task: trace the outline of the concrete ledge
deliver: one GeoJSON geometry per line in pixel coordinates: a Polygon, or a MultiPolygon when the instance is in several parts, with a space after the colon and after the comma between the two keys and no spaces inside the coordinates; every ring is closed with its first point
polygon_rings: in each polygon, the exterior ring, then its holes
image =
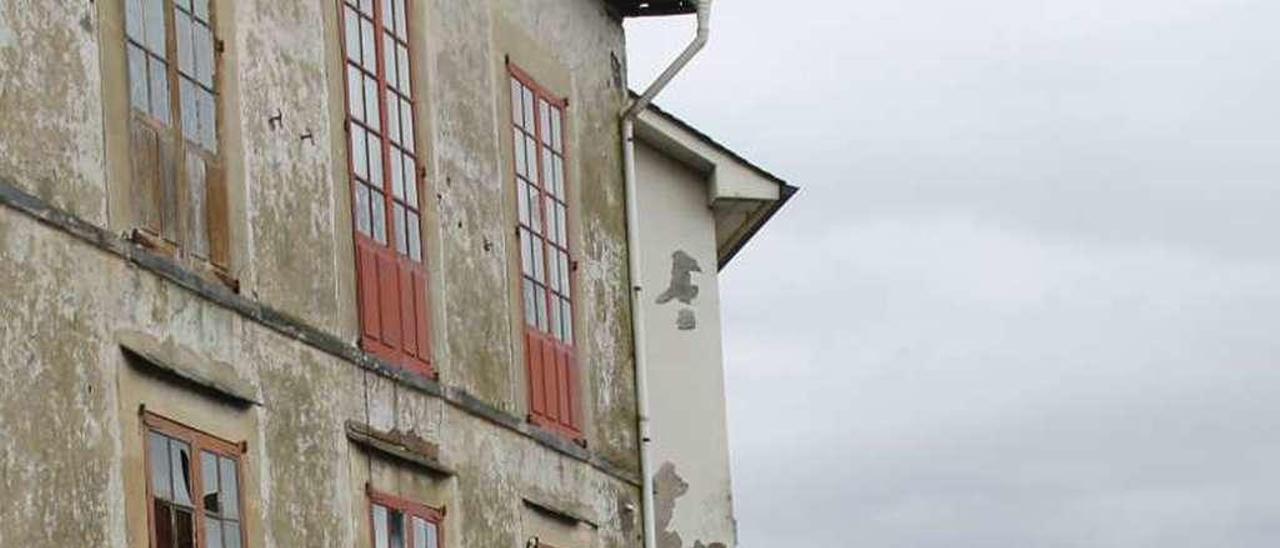
{"type": "Polygon", "coordinates": [[[388,432],[375,429],[366,424],[355,421],[346,421],[346,432],[348,439],[359,445],[424,469],[428,472],[439,476],[448,477],[456,475],[455,471],[440,462],[438,446],[414,435],[395,431],[388,432]]]}
{"type": "MultiPolygon", "coordinates": [[[[153,252],[57,208],[18,188],[10,179],[0,174],[0,204],[27,215],[54,229],[72,236],[102,251],[119,257],[214,304],[233,311],[247,319],[296,341],[428,395],[440,398],[456,408],[501,427],[506,428],[558,453],[585,463],[617,480],[640,488],[642,482],[639,474],[611,463],[566,439],[535,427],[518,417],[495,407],[469,394],[460,387],[446,387],[438,381],[397,367],[361,350],[358,346],[259,302],[247,298],[182,266],[171,258],[153,252]]],[[[242,398],[244,394],[225,392],[225,398],[242,398]]],[[[205,386],[196,380],[186,379],[199,386],[205,386]]],[[[252,400],[250,405],[262,403],[252,400]]],[[[182,374],[171,369],[172,374],[182,374]]]]}
{"type": "Polygon", "coordinates": [[[565,501],[551,502],[550,498],[542,495],[527,495],[521,499],[525,505],[546,516],[570,525],[584,524],[596,529],[600,528],[598,522],[585,516],[590,512],[581,505],[565,501]]]}
{"type": "Polygon", "coordinates": [[[195,352],[169,341],[163,341],[143,333],[127,330],[122,330],[115,333],[116,342],[128,353],[138,358],[128,362],[143,369],[191,386],[201,392],[240,407],[248,407],[263,404],[255,395],[256,391],[252,385],[237,376],[233,367],[229,364],[204,359],[195,352]]]}

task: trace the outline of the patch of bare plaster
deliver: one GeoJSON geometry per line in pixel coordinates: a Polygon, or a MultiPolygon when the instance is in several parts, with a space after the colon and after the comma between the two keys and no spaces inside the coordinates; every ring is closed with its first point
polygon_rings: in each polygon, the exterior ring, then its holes
{"type": "Polygon", "coordinates": [[[678,329],[684,331],[688,331],[696,329],[697,325],[696,315],[693,309],[685,308],[678,311],[676,324],[678,329]]]}
{"type": "Polygon", "coordinates": [[[13,47],[15,44],[14,34],[7,21],[5,11],[0,10],[0,48],[6,48],[13,47]]]}
{"type": "MultiPolygon", "coordinates": [[[[655,498],[655,514],[657,535],[656,543],[659,548],[684,548],[683,540],[678,532],[670,530],[674,518],[677,499],[689,492],[689,484],[678,474],[674,463],[668,461],[661,466],[653,481],[655,498]]],[[[700,540],[696,540],[691,548],[727,548],[726,544],[719,542],[704,543],[700,540]]]]}
{"type": "MultiPolygon", "coordinates": [[[[696,260],[683,250],[676,250],[672,255],[671,279],[668,288],[656,298],[656,304],[665,304],[674,300],[687,305],[692,304],[698,297],[700,288],[693,283],[693,273],[701,273],[702,269],[696,260]]],[[[676,325],[679,330],[687,331],[696,329],[697,324],[696,315],[692,308],[685,307],[680,309],[677,314],[676,325]]]]}

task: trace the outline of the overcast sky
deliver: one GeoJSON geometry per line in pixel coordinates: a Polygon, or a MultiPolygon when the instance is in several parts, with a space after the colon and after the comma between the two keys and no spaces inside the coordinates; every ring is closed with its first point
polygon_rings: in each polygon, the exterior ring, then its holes
{"type": "MultiPolygon", "coordinates": [[[[803,190],[723,274],[725,344],[737,514],[744,548],[907,547],[1272,548],[1280,544],[1280,2],[1273,0],[717,0],[712,45],[658,102],[803,190]]],[[[687,41],[691,20],[667,18],[629,24],[631,82],[640,87],[687,41]]]]}

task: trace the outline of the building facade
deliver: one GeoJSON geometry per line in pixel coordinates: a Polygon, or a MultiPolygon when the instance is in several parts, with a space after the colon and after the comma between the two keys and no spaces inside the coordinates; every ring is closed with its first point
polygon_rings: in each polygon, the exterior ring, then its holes
{"type": "MultiPolygon", "coordinates": [[[[0,3],[0,407],[0,486],[13,497],[0,517],[0,546],[196,546],[629,547],[642,545],[640,452],[619,112],[627,105],[623,18],[652,8],[687,14],[682,2],[637,3],[593,0],[100,0],[96,2],[17,0],[0,3]]],[[[724,443],[709,453],[723,506],[706,514],[731,519],[724,443]]],[[[703,527],[663,548],[734,542],[703,527]]],[[[724,438],[722,392],[718,418],[701,426],[724,438]]]]}

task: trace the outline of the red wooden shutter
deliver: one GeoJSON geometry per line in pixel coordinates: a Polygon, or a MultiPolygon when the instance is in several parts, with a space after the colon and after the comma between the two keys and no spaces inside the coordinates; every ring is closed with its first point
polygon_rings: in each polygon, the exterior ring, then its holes
{"type": "Polygon", "coordinates": [[[340,0],[345,67],[349,169],[352,183],[353,220],[355,231],[357,284],[362,348],[399,366],[427,375],[435,375],[430,359],[426,272],[422,250],[421,179],[414,135],[414,112],[408,39],[408,0],[340,0]]]}
{"type": "Polygon", "coordinates": [[[580,440],[582,435],[579,395],[580,382],[573,335],[573,289],[572,263],[568,233],[568,199],[565,173],[563,121],[566,102],[552,96],[516,67],[511,66],[514,167],[518,209],[518,233],[521,261],[521,292],[525,323],[525,345],[529,388],[530,418],[535,424],[580,440]]]}

